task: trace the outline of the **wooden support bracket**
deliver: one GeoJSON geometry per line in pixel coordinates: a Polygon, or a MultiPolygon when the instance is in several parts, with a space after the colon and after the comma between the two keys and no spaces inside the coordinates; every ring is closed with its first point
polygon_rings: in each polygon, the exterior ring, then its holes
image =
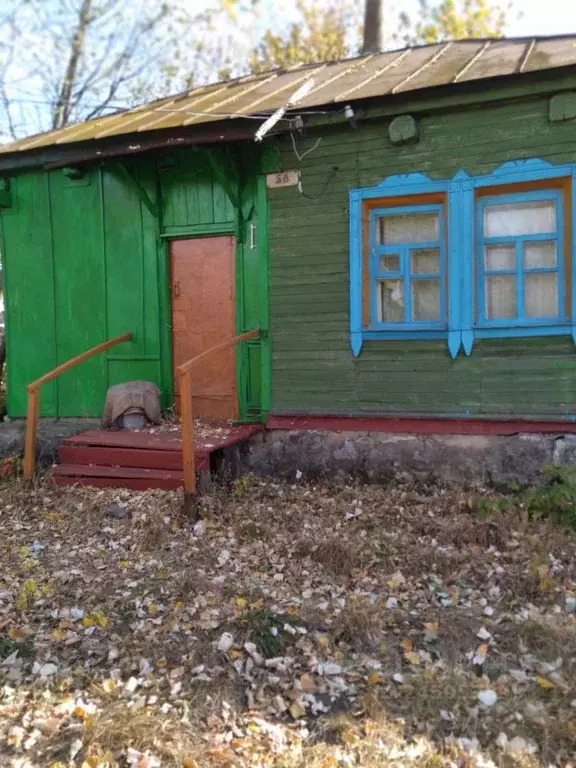
{"type": "Polygon", "coordinates": [[[132,171],[122,162],[119,162],[114,165],[121,172],[124,177],[130,184],[153,217],[158,220],[159,218],[159,210],[157,204],[152,201],[146,190],[132,171]]]}

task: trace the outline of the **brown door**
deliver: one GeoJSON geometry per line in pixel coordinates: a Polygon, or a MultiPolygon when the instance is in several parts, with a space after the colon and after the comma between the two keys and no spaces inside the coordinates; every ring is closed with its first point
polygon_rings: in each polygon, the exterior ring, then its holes
{"type": "MultiPolygon", "coordinates": [[[[171,241],[172,328],[174,369],[186,361],[235,335],[235,304],[234,275],[235,241],[233,236],[212,237],[175,240],[171,241]]],[[[235,348],[216,353],[193,370],[193,381],[194,415],[207,419],[232,419],[238,417],[238,406],[236,389],[236,369],[235,348]]],[[[179,410],[180,398],[178,377],[174,376],[176,409],[179,410]]]]}

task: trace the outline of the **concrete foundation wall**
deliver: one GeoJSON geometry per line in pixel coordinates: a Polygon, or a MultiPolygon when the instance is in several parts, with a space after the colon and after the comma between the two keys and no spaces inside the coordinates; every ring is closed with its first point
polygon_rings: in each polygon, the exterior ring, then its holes
{"type": "MultiPolygon", "coordinates": [[[[58,458],[58,448],[62,440],[78,433],[100,427],[100,421],[95,419],[41,419],[39,423],[37,445],[37,461],[42,466],[47,466],[57,462],[58,458]]],[[[26,421],[22,419],[0,423],[0,460],[9,456],[20,456],[24,453],[26,421]]]]}
{"type": "Polygon", "coordinates": [[[254,438],[241,450],[240,469],[262,475],[280,476],[294,479],[300,472],[304,478],[342,474],[357,476],[371,482],[384,482],[394,476],[408,479],[431,478],[451,483],[498,485],[513,482],[524,484],[537,482],[541,479],[543,466],[551,463],[572,464],[576,462],[576,435],[519,434],[514,436],[408,435],[368,432],[289,431],[275,430],[254,438]]]}

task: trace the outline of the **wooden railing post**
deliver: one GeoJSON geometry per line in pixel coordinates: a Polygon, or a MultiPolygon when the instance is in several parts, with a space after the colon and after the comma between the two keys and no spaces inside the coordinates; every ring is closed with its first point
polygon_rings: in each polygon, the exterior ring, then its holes
{"type": "Polygon", "coordinates": [[[35,469],[36,447],[39,412],[40,396],[40,388],[28,387],[28,400],[26,429],[24,463],[23,471],[25,479],[32,479],[35,469]]]}
{"type": "Polygon", "coordinates": [[[255,329],[229,339],[203,352],[179,366],[177,370],[180,384],[180,402],[182,437],[184,488],[184,503],[185,509],[193,507],[193,499],[196,493],[195,448],[195,437],[194,414],[192,391],[192,369],[207,357],[233,347],[239,343],[259,337],[261,329],[255,329]]]}
{"type": "Polygon", "coordinates": [[[31,479],[35,474],[36,445],[38,426],[40,395],[41,386],[86,360],[119,344],[132,339],[132,333],[126,333],[96,346],[62,364],[27,386],[28,394],[28,403],[23,474],[26,479],[31,479]]]}
{"type": "Polygon", "coordinates": [[[180,374],[180,393],[182,433],[183,466],[185,499],[194,496],[196,492],[195,447],[195,436],[194,413],[192,398],[192,379],[191,370],[189,369],[180,374]]]}

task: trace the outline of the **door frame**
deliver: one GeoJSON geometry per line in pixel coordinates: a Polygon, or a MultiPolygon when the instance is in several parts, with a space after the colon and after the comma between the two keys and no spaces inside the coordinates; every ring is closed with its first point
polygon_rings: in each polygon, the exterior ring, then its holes
{"type": "MultiPolygon", "coordinates": [[[[163,395],[163,408],[171,408],[174,404],[173,336],[172,321],[171,259],[170,254],[170,242],[174,240],[236,235],[236,228],[234,223],[217,224],[217,229],[212,225],[178,227],[176,232],[169,230],[159,235],[160,244],[159,248],[160,266],[159,273],[161,340],[161,388],[163,395]]],[[[237,268],[238,254],[236,241],[235,254],[235,268],[237,268]]],[[[237,298],[235,310],[237,311],[237,298]]]]}
{"type": "MultiPolygon", "coordinates": [[[[251,218],[241,223],[244,231],[240,233],[239,216],[237,211],[235,221],[229,222],[162,228],[158,236],[158,276],[159,298],[161,384],[163,408],[171,407],[174,402],[172,335],[170,240],[234,235],[235,239],[235,321],[238,334],[251,329],[242,327],[242,319],[244,315],[244,292],[240,286],[243,276],[243,250],[250,237],[251,218]]],[[[260,420],[265,423],[271,404],[271,379],[272,357],[271,352],[269,302],[269,211],[266,178],[263,174],[256,177],[254,209],[257,213],[257,225],[260,231],[256,233],[259,270],[259,307],[261,336],[260,343],[260,420]]],[[[248,374],[243,363],[243,354],[237,354],[236,384],[239,402],[240,421],[255,421],[254,416],[249,416],[246,398],[246,378],[248,374]]]]}
{"type": "MultiPolygon", "coordinates": [[[[212,226],[179,228],[177,235],[169,232],[160,236],[161,242],[161,267],[159,276],[161,337],[161,387],[163,394],[163,408],[171,407],[174,402],[172,304],[170,243],[174,240],[227,236],[231,235],[235,237],[235,273],[234,277],[235,291],[235,324],[237,333],[242,333],[249,329],[242,327],[244,292],[242,288],[243,271],[243,249],[247,243],[239,241],[236,226],[219,225],[217,230],[212,226]]],[[[264,421],[269,408],[270,358],[268,332],[268,280],[267,223],[265,219],[259,218],[261,230],[258,240],[260,283],[259,300],[262,336],[260,343],[260,416],[255,418],[264,421]]],[[[243,354],[236,354],[236,386],[239,409],[239,421],[255,421],[254,415],[250,415],[247,400],[247,383],[249,375],[243,354]]]]}

